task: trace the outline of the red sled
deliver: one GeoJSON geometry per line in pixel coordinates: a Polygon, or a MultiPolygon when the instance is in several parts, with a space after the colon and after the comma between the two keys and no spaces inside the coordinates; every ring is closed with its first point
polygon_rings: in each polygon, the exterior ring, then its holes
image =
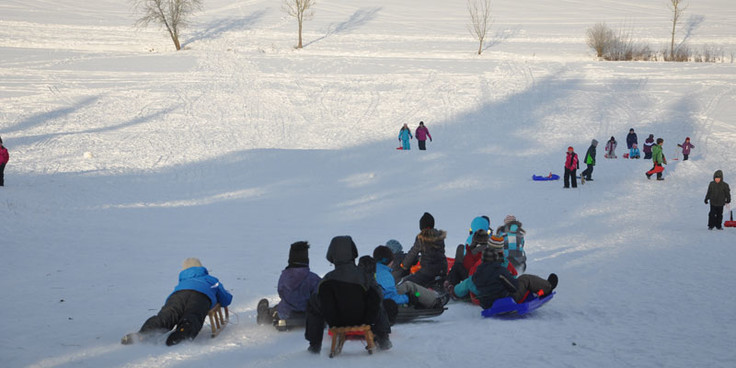
{"type": "Polygon", "coordinates": [[[403,147],[397,147],[396,150],[403,150],[403,147]]]}
{"type": "Polygon", "coordinates": [[[623,156],[623,158],[629,158],[629,153],[624,153],[623,156]]]}
{"type": "Polygon", "coordinates": [[[727,227],[736,227],[736,221],[733,220],[733,213],[731,209],[730,214],[730,221],[728,221],[724,222],[724,226],[727,227]]]}

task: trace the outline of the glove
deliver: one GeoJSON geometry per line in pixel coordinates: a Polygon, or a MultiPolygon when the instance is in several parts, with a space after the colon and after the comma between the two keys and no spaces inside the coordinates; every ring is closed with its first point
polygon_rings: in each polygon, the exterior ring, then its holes
{"type": "Polygon", "coordinates": [[[432,142],[432,138],[430,138],[430,142],[432,142]]]}
{"type": "Polygon", "coordinates": [[[401,142],[401,138],[398,138],[398,141],[401,142]]]}
{"type": "Polygon", "coordinates": [[[406,294],[409,299],[409,305],[416,306],[418,305],[418,297],[413,293],[408,293],[406,294]]]}
{"type": "Polygon", "coordinates": [[[708,204],[708,199],[705,199],[704,202],[706,204],[708,204]]]}

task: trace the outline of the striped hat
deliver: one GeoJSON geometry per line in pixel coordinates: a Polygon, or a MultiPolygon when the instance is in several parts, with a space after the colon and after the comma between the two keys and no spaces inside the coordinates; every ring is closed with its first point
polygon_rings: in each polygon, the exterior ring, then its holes
{"type": "Polygon", "coordinates": [[[491,235],[489,239],[488,246],[483,250],[482,259],[484,262],[501,260],[503,259],[504,243],[504,239],[495,235],[491,235]]]}

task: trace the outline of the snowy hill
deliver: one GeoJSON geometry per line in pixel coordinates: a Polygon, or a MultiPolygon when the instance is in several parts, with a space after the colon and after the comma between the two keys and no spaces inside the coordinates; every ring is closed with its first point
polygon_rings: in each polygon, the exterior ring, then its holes
{"type": "Polygon", "coordinates": [[[736,183],[736,69],[728,56],[736,52],[736,9],[730,0],[691,1],[678,37],[693,45],[715,45],[725,50],[725,63],[600,62],[585,45],[585,30],[599,21],[628,29],[658,50],[668,44],[671,21],[664,1],[495,1],[491,42],[480,57],[466,27],[468,16],[464,1],[320,0],[313,19],[305,22],[304,49],[296,51],[296,22],[281,11],[279,2],[208,0],[181,37],[185,49],[177,53],[163,30],[131,28],[136,18],[125,1],[5,0],[0,7],[0,135],[11,156],[0,193],[0,246],[5,264],[2,280],[0,354],[6,367],[199,367],[203,366],[282,367],[347,364],[351,367],[523,365],[533,367],[732,367],[735,361],[736,326],[733,267],[736,231],[707,231],[707,207],[702,201],[714,171],[721,168],[732,188],[736,183]],[[282,333],[255,324],[255,303],[264,296],[276,301],[276,284],[293,241],[309,240],[311,268],[321,276],[331,269],[324,256],[332,236],[350,234],[364,255],[393,237],[409,249],[423,211],[432,212],[440,229],[448,230],[447,254],[464,241],[471,218],[486,213],[495,229],[509,213],[524,222],[530,274],[561,276],[557,298],[531,316],[520,320],[482,320],[479,307],[457,302],[432,322],[393,326],[393,349],[367,358],[358,343],[346,344],[344,355],[333,360],[309,354],[301,331],[282,333]],[[215,340],[202,333],[194,342],[168,348],[162,344],[123,346],[118,341],[158,310],[174,286],[183,258],[195,256],[233,293],[234,322],[215,340]],[[622,156],[626,133],[633,126],[642,142],[650,133],[663,138],[668,161],[664,182],[646,181],[647,160],[603,159],[603,142],[615,135],[622,156]],[[563,191],[561,182],[533,182],[531,174],[562,173],[565,149],[572,144],[582,156],[593,138],[600,142],[593,183],[563,191]],[[426,151],[396,151],[398,129],[406,122],[413,130],[421,119],[435,138],[426,151]],[[696,148],[688,161],[675,160],[676,145],[689,136],[696,148]]]}

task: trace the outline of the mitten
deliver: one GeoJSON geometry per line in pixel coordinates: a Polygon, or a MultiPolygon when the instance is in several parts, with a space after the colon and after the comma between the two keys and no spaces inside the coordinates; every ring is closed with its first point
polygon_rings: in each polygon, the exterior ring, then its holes
{"type": "Polygon", "coordinates": [[[704,202],[706,204],[708,204],[708,199],[705,199],[704,202]]]}

